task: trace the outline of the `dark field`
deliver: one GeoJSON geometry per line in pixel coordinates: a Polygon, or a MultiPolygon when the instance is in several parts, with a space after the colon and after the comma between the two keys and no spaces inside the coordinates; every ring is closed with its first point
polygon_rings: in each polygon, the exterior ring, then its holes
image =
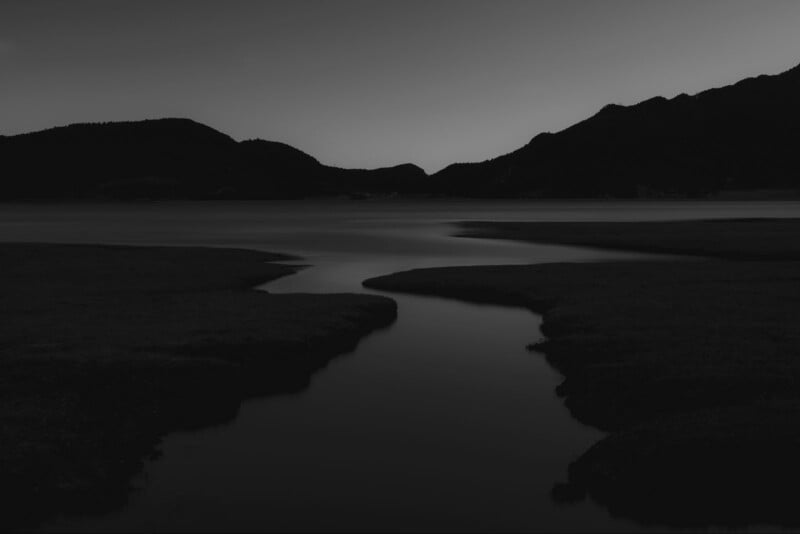
{"type": "Polygon", "coordinates": [[[397,309],[392,299],[362,295],[272,295],[248,288],[293,272],[298,268],[266,263],[286,257],[261,252],[223,249],[8,244],[0,246],[0,448],[0,494],[4,500],[0,529],[31,525],[58,512],[96,511],[123,504],[144,458],[157,453],[158,439],[169,431],[226,422],[235,416],[241,400],[252,395],[295,391],[306,387],[310,376],[334,356],[352,349],[362,335],[393,322],[397,309]]]}
{"type": "Polygon", "coordinates": [[[796,262],[800,221],[741,221],[719,222],[549,224],[531,223],[464,224],[470,234],[545,242],[735,257],[769,257],[776,261],[710,260],[445,268],[417,270],[367,280],[366,287],[528,307],[544,314],[543,330],[549,339],[537,348],[566,376],[558,391],[577,418],[611,433],[570,466],[568,483],[555,486],[553,496],[560,500],[581,499],[586,493],[616,514],[650,523],[689,526],[762,524],[800,525],[795,486],[800,476],[800,262],[796,262]]]}

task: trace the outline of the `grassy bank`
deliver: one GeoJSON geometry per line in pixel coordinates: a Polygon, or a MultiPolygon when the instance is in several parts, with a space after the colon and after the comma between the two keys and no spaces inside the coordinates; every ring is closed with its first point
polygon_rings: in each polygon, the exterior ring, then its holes
{"type": "Polygon", "coordinates": [[[122,504],[130,489],[130,481],[148,455],[157,454],[156,445],[165,432],[223,422],[235,417],[240,401],[249,395],[294,391],[306,386],[310,376],[332,357],[353,348],[361,336],[394,320],[397,308],[391,299],[362,295],[274,295],[250,289],[253,285],[295,272],[295,267],[268,263],[285,257],[254,251],[222,249],[0,244],[0,457],[0,492],[5,503],[0,529],[29,525],[56,513],[98,510],[122,504]]]}
{"type": "MultiPolygon", "coordinates": [[[[451,268],[416,270],[368,280],[367,287],[527,307],[544,314],[543,330],[548,339],[539,349],[566,377],[557,390],[577,418],[611,433],[569,467],[569,484],[555,487],[557,498],[578,498],[587,493],[614,513],[649,523],[684,525],[800,524],[793,489],[800,471],[800,262],[712,260],[451,268]]],[[[613,236],[616,248],[668,251],[696,250],[701,242],[713,256],[750,254],[792,259],[797,246],[789,229],[800,230],[800,221],[770,224],[759,221],[731,221],[730,233],[738,236],[739,248],[731,252],[732,240],[703,237],[706,222],[677,223],[674,236],[666,223],[657,223],[668,238],[643,230],[641,223],[621,223],[591,239],[590,224],[582,231],[576,225],[482,224],[480,235],[557,242],[566,235],[565,243],[604,247],[613,236]],[[759,229],[781,228],[785,246],[781,248],[774,233],[759,238],[759,229]],[[675,235],[688,237],[685,247],[675,235]]],[[[714,233],[724,233],[725,222],[715,222],[714,233]]]]}

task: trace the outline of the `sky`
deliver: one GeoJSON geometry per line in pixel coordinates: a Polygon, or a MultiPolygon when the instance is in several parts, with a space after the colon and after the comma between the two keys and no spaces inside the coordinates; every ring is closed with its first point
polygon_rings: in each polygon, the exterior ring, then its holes
{"type": "Polygon", "coordinates": [[[432,172],[456,161],[481,161],[519,148],[539,132],[559,130],[588,117],[608,103],[631,104],[660,94],[668,97],[728,84],[752,75],[779,73],[800,63],[800,0],[609,0],[559,1],[339,0],[301,1],[0,0],[0,134],[9,135],[72,123],[187,116],[239,139],[260,138],[290,143],[329,165],[368,168],[412,162],[432,172]]]}

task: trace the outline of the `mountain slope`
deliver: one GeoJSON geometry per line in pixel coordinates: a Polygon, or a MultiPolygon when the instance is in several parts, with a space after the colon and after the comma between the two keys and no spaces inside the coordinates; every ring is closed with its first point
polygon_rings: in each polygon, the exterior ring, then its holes
{"type": "Polygon", "coordinates": [[[238,142],[218,131],[187,119],[164,119],[133,122],[74,125],[21,135],[0,137],[0,200],[113,198],[254,199],[403,194],[490,197],[526,196],[541,197],[631,197],[653,196],[698,197],[729,190],[768,189],[800,189],[797,149],[800,139],[800,65],[781,74],[747,79],[729,86],[669,99],[656,97],[632,106],[608,105],[592,117],[558,133],[541,133],[517,151],[480,163],[454,164],[430,177],[421,168],[409,164],[370,170],[329,168],[307,154],[285,144],[260,140],[238,142]]]}
{"type": "Polygon", "coordinates": [[[189,188],[199,193],[211,189],[218,176],[226,174],[238,145],[235,140],[208,127],[187,119],[163,119],[133,122],[78,124],[0,139],[0,157],[2,173],[2,198],[78,198],[102,195],[125,195],[139,189],[146,189],[157,196],[171,196],[189,188]]]}
{"type": "Polygon", "coordinates": [[[403,165],[386,169],[366,170],[341,169],[325,166],[309,155],[286,144],[260,140],[237,141],[209,127],[187,119],[159,119],[146,121],[72,125],[15,136],[0,137],[0,200],[35,199],[156,198],[163,199],[249,199],[294,198],[324,195],[362,195],[415,192],[420,190],[427,176],[422,169],[412,165],[403,165]]]}
{"type": "Polygon", "coordinates": [[[607,196],[626,197],[672,195],[679,196],[699,196],[727,189],[800,188],[797,149],[800,138],[800,66],[781,74],[747,79],[730,86],[705,91],[693,96],[683,94],[672,99],[657,97],[632,106],[608,105],[591,118],[555,134],[540,134],[515,152],[481,163],[452,165],[431,177],[439,193],[483,196],[528,195],[550,197],[592,197],[607,196]]]}

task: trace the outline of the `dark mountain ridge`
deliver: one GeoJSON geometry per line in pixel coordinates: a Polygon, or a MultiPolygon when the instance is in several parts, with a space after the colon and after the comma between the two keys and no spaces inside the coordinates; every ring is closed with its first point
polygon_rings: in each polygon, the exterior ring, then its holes
{"type": "Polygon", "coordinates": [[[800,189],[797,148],[800,137],[800,70],[800,65],[782,74],[749,78],[729,86],[708,90],[692,96],[682,94],[674,98],[655,97],[631,106],[607,105],[595,115],[560,132],[539,134],[523,147],[511,153],[480,163],[454,164],[431,176],[433,189],[440,193],[477,196],[605,197],[680,196],[706,196],[723,190],[774,189],[800,189]]]}
{"type": "Polygon", "coordinates": [[[797,147],[800,142],[800,65],[778,75],[763,75],[692,95],[682,94],[670,99],[658,96],[628,107],[610,103],[593,116],[560,132],[539,134],[519,150],[481,163],[456,163],[431,176],[413,164],[376,169],[345,169],[327,166],[307,154],[286,144],[261,140],[238,141],[209,127],[187,119],[161,119],[130,122],[78,124],[13,136],[0,136],[0,200],[34,199],[149,198],[178,199],[259,199],[334,196],[413,195],[568,198],[705,197],[729,190],[800,190],[797,147]]]}
{"type": "Polygon", "coordinates": [[[0,137],[0,200],[34,199],[219,199],[260,199],[347,195],[359,196],[400,192],[409,194],[420,191],[427,176],[418,166],[406,165],[372,170],[346,169],[325,166],[308,154],[283,143],[260,140],[237,141],[207,126],[188,119],[169,118],[129,122],[77,124],[13,136],[0,137]]]}

